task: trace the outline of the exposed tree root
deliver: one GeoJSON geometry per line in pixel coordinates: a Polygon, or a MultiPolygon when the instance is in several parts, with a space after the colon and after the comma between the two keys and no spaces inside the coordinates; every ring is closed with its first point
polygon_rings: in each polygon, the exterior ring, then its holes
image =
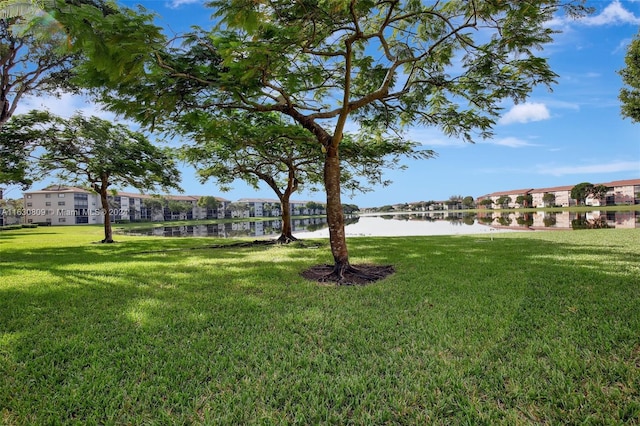
{"type": "Polygon", "coordinates": [[[292,235],[290,233],[289,235],[281,234],[279,238],[275,240],[275,243],[280,244],[288,244],[295,241],[298,241],[298,239],[292,235]]]}
{"type": "Polygon", "coordinates": [[[182,248],[178,248],[158,250],[145,251],[137,252],[140,254],[161,253],[165,252],[184,251],[196,250],[213,249],[224,249],[228,248],[249,247],[265,246],[278,244],[277,240],[273,239],[274,240],[258,240],[243,242],[239,242],[227,244],[221,244],[202,246],[182,248]]]}
{"type": "Polygon", "coordinates": [[[328,265],[326,264],[314,266],[302,272],[302,276],[310,280],[322,283],[333,282],[339,285],[366,285],[385,278],[395,272],[393,265],[372,265],[368,264],[356,265],[345,264],[328,265]]]}

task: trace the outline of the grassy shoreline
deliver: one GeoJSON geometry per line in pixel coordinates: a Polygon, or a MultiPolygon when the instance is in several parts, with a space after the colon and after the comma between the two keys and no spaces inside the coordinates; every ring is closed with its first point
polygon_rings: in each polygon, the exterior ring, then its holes
{"type": "Polygon", "coordinates": [[[299,272],[312,265],[331,262],[327,240],[309,240],[302,246],[209,249],[210,245],[234,242],[207,238],[172,239],[119,236],[115,245],[91,244],[100,239],[101,227],[48,227],[2,232],[0,242],[0,423],[8,425],[35,424],[438,424],[639,424],[640,412],[640,229],[493,234],[493,241],[487,235],[379,238],[363,237],[349,239],[352,263],[394,264],[397,274],[367,287],[330,287],[303,280],[299,272]]]}

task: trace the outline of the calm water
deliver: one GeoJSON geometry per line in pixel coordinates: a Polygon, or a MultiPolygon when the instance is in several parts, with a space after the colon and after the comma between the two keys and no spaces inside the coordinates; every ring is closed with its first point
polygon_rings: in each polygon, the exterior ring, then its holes
{"type": "MultiPolygon", "coordinates": [[[[282,224],[281,220],[267,220],[265,221],[253,221],[233,222],[217,224],[190,225],[184,226],[169,226],[130,230],[115,229],[115,234],[126,235],[154,236],[175,237],[210,237],[225,238],[248,237],[268,237],[279,236],[282,228],[282,224]]],[[[292,224],[294,234],[301,232],[311,232],[317,229],[327,226],[326,218],[310,218],[312,219],[294,220],[292,224]]]]}
{"type": "MultiPolygon", "coordinates": [[[[614,228],[640,228],[640,212],[599,212],[577,213],[564,211],[553,213],[546,212],[526,213],[485,213],[474,215],[459,213],[430,213],[387,215],[366,215],[358,217],[347,218],[345,231],[348,237],[367,236],[409,236],[482,234],[496,232],[614,228]]],[[[172,237],[215,237],[222,238],[245,237],[273,237],[279,235],[281,228],[281,220],[268,220],[218,224],[150,228],[145,230],[136,230],[128,231],[116,230],[116,233],[134,235],[148,235],[172,237]]],[[[293,234],[299,238],[323,238],[329,236],[325,217],[293,221],[293,234]]]]}

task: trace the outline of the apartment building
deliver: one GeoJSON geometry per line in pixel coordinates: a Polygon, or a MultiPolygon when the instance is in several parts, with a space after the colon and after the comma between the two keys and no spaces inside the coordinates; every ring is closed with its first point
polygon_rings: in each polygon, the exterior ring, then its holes
{"type": "MultiPolygon", "coordinates": [[[[214,208],[197,205],[202,196],[180,195],[154,196],[150,195],[124,192],[118,192],[109,196],[109,209],[111,222],[128,221],[153,221],[157,222],[175,220],[212,219],[221,219],[227,217],[280,217],[281,206],[279,200],[271,199],[241,199],[234,203],[227,199],[215,197],[217,204],[214,208]]],[[[43,189],[24,193],[24,222],[45,225],[65,225],[104,224],[104,215],[99,194],[79,187],[63,185],[53,185],[43,189]]],[[[324,208],[308,209],[308,201],[292,201],[290,207],[292,216],[304,215],[325,214],[324,208]]],[[[316,202],[317,207],[322,205],[316,202]]]]}
{"type": "MultiPolygon", "coordinates": [[[[66,225],[99,224],[104,223],[104,214],[99,194],[76,186],[54,185],[43,189],[24,193],[24,219],[26,223],[37,223],[43,225],[66,225]]],[[[124,192],[117,192],[109,197],[109,210],[112,222],[125,221],[160,221],[182,219],[202,219],[224,217],[224,210],[230,201],[216,196],[219,205],[217,209],[197,206],[200,196],[177,196],[171,195],[162,197],[124,192]],[[171,210],[177,205],[181,208],[178,210],[171,210]]]]}
{"type": "MultiPolygon", "coordinates": [[[[281,204],[278,199],[256,198],[242,198],[237,201],[237,203],[247,204],[247,217],[276,217],[281,215],[281,204]]],[[[292,216],[309,215],[317,215],[326,214],[326,210],[323,205],[325,204],[307,201],[291,200],[290,203],[290,211],[292,216]],[[316,208],[309,208],[310,203],[315,204],[316,208]]]]}
{"type": "Polygon", "coordinates": [[[575,200],[571,198],[570,192],[574,186],[562,186],[534,189],[531,191],[532,199],[532,206],[537,207],[555,207],[553,206],[569,207],[575,205],[575,200]]]}
{"type": "MultiPolygon", "coordinates": [[[[530,195],[532,200],[531,207],[570,207],[576,205],[576,200],[571,197],[571,191],[575,185],[570,185],[566,186],[561,186],[545,188],[513,190],[496,192],[476,198],[476,203],[480,208],[482,200],[491,199],[493,203],[491,208],[499,208],[504,206],[496,201],[503,197],[508,197],[509,201],[504,207],[511,208],[522,207],[516,203],[518,196],[530,195]]],[[[593,197],[588,197],[585,201],[585,205],[597,206],[635,204],[640,203],[640,179],[631,179],[593,184],[596,185],[605,185],[608,189],[607,194],[601,199],[597,199],[593,197]]]]}
{"type": "Polygon", "coordinates": [[[608,203],[612,198],[613,204],[617,205],[628,204],[635,204],[640,203],[640,179],[633,179],[629,180],[624,180],[602,183],[609,188],[609,192],[607,194],[607,199],[608,203]]]}

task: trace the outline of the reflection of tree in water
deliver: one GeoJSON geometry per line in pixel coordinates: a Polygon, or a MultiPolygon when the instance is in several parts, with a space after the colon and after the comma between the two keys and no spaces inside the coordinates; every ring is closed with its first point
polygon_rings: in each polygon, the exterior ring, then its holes
{"type": "Polygon", "coordinates": [[[471,226],[475,224],[476,214],[474,213],[470,213],[472,214],[465,214],[463,217],[462,222],[466,225],[467,225],[471,226]]]}
{"type": "Polygon", "coordinates": [[[522,214],[516,218],[516,221],[518,225],[528,227],[533,225],[534,219],[533,221],[533,216],[529,214],[522,214]]]}
{"type": "Polygon", "coordinates": [[[478,217],[478,221],[483,223],[485,224],[489,224],[493,223],[494,220],[493,217],[489,216],[481,216],[483,217],[478,217]]]}
{"type": "Polygon", "coordinates": [[[447,221],[452,225],[456,226],[460,226],[463,224],[463,220],[461,217],[449,216],[448,216],[444,219],[447,221]]]}
{"type": "Polygon", "coordinates": [[[502,214],[498,219],[497,217],[497,222],[502,226],[508,226],[512,223],[512,219],[507,215],[509,214],[502,214]]]}
{"type": "Polygon", "coordinates": [[[579,217],[571,221],[571,225],[573,230],[582,229],[598,229],[609,228],[606,218],[602,217],[595,219],[588,219],[579,217]]]}
{"type": "Polygon", "coordinates": [[[555,213],[552,214],[547,216],[546,215],[543,219],[543,223],[545,227],[551,227],[555,226],[557,222],[555,213]]]}
{"type": "Polygon", "coordinates": [[[346,218],[345,219],[345,226],[347,225],[354,224],[359,222],[360,218],[359,216],[354,216],[346,218]]]}
{"type": "Polygon", "coordinates": [[[255,224],[250,222],[237,222],[233,223],[229,223],[225,224],[225,232],[226,236],[231,238],[236,237],[255,236],[255,224]]]}

